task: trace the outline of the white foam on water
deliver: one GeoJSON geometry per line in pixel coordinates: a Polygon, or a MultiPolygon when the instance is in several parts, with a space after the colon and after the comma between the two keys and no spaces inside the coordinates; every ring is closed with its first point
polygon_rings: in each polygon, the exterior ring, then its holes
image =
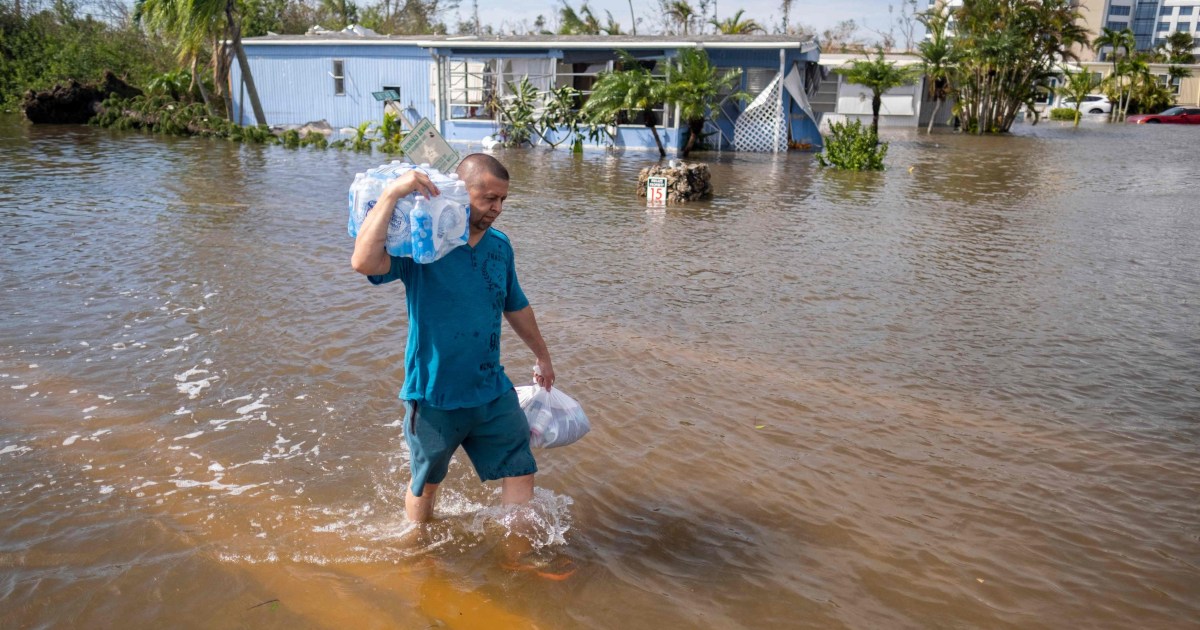
{"type": "Polygon", "coordinates": [[[15,453],[19,454],[33,450],[29,447],[15,444],[10,444],[1,449],[0,450],[0,455],[11,453],[15,453]]]}
{"type": "Polygon", "coordinates": [[[180,393],[187,394],[189,399],[193,399],[197,398],[202,390],[211,386],[211,380],[219,380],[218,376],[214,375],[206,378],[191,382],[182,382],[177,384],[177,389],[180,393]]]}
{"type": "Polygon", "coordinates": [[[91,435],[89,439],[94,439],[104,435],[112,432],[112,429],[102,429],[98,430],[91,435]]]}
{"type": "Polygon", "coordinates": [[[224,490],[228,495],[237,496],[249,490],[256,488],[265,484],[260,483],[240,485],[220,483],[223,475],[218,473],[212,481],[203,482],[199,481],[182,479],[175,479],[169,480],[179,488],[186,488],[205,487],[215,490],[224,490]]]}
{"type": "MultiPolygon", "coordinates": [[[[475,513],[468,527],[468,531],[482,536],[488,529],[499,528],[505,536],[517,536],[525,539],[537,550],[547,547],[566,544],[565,535],[571,526],[570,506],[574,503],[570,497],[557,494],[545,488],[535,488],[535,496],[529,503],[518,505],[496,505],[485,508],[475,513]]],[[[492,495],[498,498],[500,491],[498,487],[492,495]]]]}
{"type": "Polygon", "coordinates": [[[172,413],[176,416],[182,415],[191,414],[192,412],[184,407],[182,406],[172,413]]]}
{"type": "Polygon", "coordinates": [[[172,353],[186,350],[188,346],[180,345],[175,347],[169,348],[163,350],[163,355],[171,354],[172,353]]]}
{"type": "Polygon", "coordinates": [[[208,471],[213,472],[221,472],[226,471],[224,467],[218,463],[214,462],[208,466],[208,471]]]}
{"type": "Polygon", "coordinates": [[[306,394],[301,394],[294,397],[294,400],[304,400],[308,397],[307,396],[306,394]]]}
{"type": "Polygon", "coordinates": [[[186,336],[181,339],[176,339],[179,341],[185,341],[183,342],[189,341],[198,337],[200,333],[193,333],[191,334],[186,336]]]}
{"type": "Polygon", "coordinates": [[[114,399],[114,398],[115,397],[102,394],[97,395],[101,400],[110,401],[114,399]]]}
{"type": "Polygon", "coordinates": [[[85,414],[89,413],[98,409],[98,406],[92,406],[82,410],[82,413],[86,413],[85,414]]]}
{"type": "Polygon", "coordinates": [[[270,406],[263,403],[262,400],[266,398],[265,393],[259,400],[251,404],[240,407],[236,409],[236,413],[244,415],[257,410],[266,408],[270,408],[270,406]]]}
{"type": "Polygon", "coordinates": [[[112,349],[115,350],[123,350],[127,347],[125,343],[121,342],[117,342],[112,345],[112,349]]]}
{"type": "Polygon", "coordinates": [[[102,485],[99,491],[100,494],[104,495],[112,493],[115,489],[114,486],[108,485],[102,485]]]}
{"type": "Polygon", "coordinates": [[[201,369],[197,366],[196,366],[184,372],[174,376],[175,380],[182,383],[192,376],[209,373],[209,371],[201,369]]]}
{"type": "MultiPolygon", "coordinates": [[[[225,419],[210,420],[209,423],[214,426],[214,430],[219,431],[225,430],[226,426],[233,423],[246,422],[256,419],[249,416],[241,416],[237,418],[225,419]]],[[[265,413],[260,415],[260,419],[265,420],[265,413]]]]}
{"type": "Polygon", "coordinates": [[[206,300],[218,294],[217,292],[211,292],[205,295],[204,295],[202,299],[206,300]]]}
{"type": "Polygon", "coordinates": [[[174,438],[175,441],[186,439],[193,439],[200,436],[204,434],[204,431],[198,431],[181,436],[174,438]]]}
{"type": "Polygon", "coordinates": [[[80,435],[73,435],[63,440],[62,446],[69,446],[73,444],[83,436],[80,435]]]}
{"type": "Polygon", "coordinates": [[[11,386],[11,389],[16,390],[23,390],[27,388],[29,386],[26,384],[17,384],[19,385],[15,385],[11,386]]]}
{"type": "Polygon", "coordinates": [[[219,403],[222,406],[232,402],[247,400],[250,400],[254,397],[250,394],[246,394],[246,395],[226,400],[219,403]]]}
{"type": "Polygon", "coordinates": [[[90,344],[86,341],[80,341],[80,345],[86,347],[90,347],[90,344]]]}

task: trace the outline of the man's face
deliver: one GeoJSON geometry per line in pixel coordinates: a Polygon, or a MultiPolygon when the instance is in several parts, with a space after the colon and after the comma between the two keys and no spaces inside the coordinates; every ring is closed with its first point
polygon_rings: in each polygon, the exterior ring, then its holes
{"type": "Polygon", "coordinates": [[[467,186],[471,206],[470,219],[471,231],[478,232],[484,231],[489,228],[502,211],[504,202],[508,194],[509,182],[498,178],[488,173],[484,173],[474,185],[467,186]]]}

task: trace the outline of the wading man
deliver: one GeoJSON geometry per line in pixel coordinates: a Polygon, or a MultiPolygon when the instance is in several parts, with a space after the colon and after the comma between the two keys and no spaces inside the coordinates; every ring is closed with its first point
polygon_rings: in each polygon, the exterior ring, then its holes
{"type": "Polygon", "coordinates": [[[375,285],[401,280],[405,288],[409,325],[405,362],[406,377],[400,396],[405,405],[404,434],[410,450],[412,479],[406,493],[406,514],[411,521],[424,522],[431,518],[438,487],[445,477],[451,457],[461,444],[482,481],[501,479],[504,504],[524,504],[532,498],[537,467],[529,445],[529,427],[513,387],[500,362],[501,318],[505,319],[536,357],[535,380],[548,389],[556,379],[551,359],[537,325],[533,311],[517,280],[512,246],[504,234],[490,226],[501,213],[509,190],[509,172],[497,159],[481,153],[467,156],[456,170],[469,191],[470,207],[468,242],[430,264],[416,264],[411,258],[390,256],[385,249],[386,232],[397,200],[415,192],[430,197],[440,194],[429,178],[418,170],[411,171],[389,184],[365,220],[356,239],[351,265],[375,285]]]}

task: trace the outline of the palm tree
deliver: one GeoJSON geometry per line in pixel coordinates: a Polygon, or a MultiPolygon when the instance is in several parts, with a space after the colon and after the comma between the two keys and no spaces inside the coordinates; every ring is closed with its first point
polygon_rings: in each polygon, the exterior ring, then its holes
{"type": "MultiPolygon", "coordinates": [[[[741,71],[737,70],[726,72],[718,76],[718,69],[710,63],[707,54],[703,49],[681,49],[677,58],[678,68],[668,76],[666,90],[667,100],[679,106],[680,117],[688,123],[689,137],[681,155],[686,158],[702,135],[705,124],[709,119],[711,106],[719,101],[722,94],[740,83],[741,71]]],[[[731,96],[744,100],[749,96],[739,91],[731,96]]]]}
{"type": "Polygon", "coordinates": [[[584,116],[594,125],[614,125],[625,112],[641,112],[644,118],[644,125],[651,130],[661,157],[665,157],[666,153],[657,130],[657,119],[654,109],[666,101],[666,84],[661,78],[653,76],[650,70],[624,51],[619,51],[623,69],[600,74],[583,109],[584,116]]]}
{"type": "Polygon", "coordinates": [[[882,46],[878,46],[876,59],[858,60],[851,61],[849,67],[840,68],[835,71],[844,77],[846,81],[864,86],[872,90],[872,132],[878,139],[878,129],[879,115],[883,94],[890,89],[912,82],[918,75],[920,67],[898,68],[894,62],[885,62],[882,46]]]}
{"type": "Polygon", "coordinates": [[[319,5],[321,10],[332,17],[337,30],[342,29],[354,23],[358,18],[358,9],[356,5],[349,0],[320,0],[319,5]]]}
{"type": "MultiPolygon", "coordinates": [[[[244,50],[241,43],[241,17],[235,14],[237,0],[143,0],[137,10],[143,22],[148,28],[168,34],[176,39],[182,55],[190,55],[193,61],[193,77],[198,54],[205,42],[219,36],[222,21],[236,55],[257,122],[260,126],[267,124],[244,50]]],[[[214,49],[214,56],[220,57],[218,51],[214,49]]]]}
{"type": "Polygon", "coordinates": [[[683,35],[688,35],[690,24],[696,13],[695,9],[685,0],[673,0],[668,6],[667,15],[677,22],[681,25],[683,35]]]}
{"type": "MultiPolygon", "coordinates": [[[[790,22],[790,13],[794,0],[781,0],[782,22],[781,27],[781,32],[785,34],[789,32],[790,22]]],[[[740,15],[741,11],[737,14],[740,15]]]]}
{"type": "Polygon", "coordinates": [[[562,0],[562,7],[559,11],[560,23],[558,34],[563,35],[598,35],[601,31],[601,26],[585,0],[577,12],[566,0],[562,0]]]}
{"type": "Polygon", "coordinates": [[[921,66],[926,76],[928,94],[936,103],[930,117],[926,133],[931,133],[938,111],[950,92],[951,83],[956,53],[955,47],[947,32],[947,25],[949,21],[949,13],[939,4],[929,11],[921,14],[917,18],[927,30],[928,36],[918,44],[918,52],[922,60],[921,66]]]}
{"type": "Polygon", "coordinates": [[[1075,104],[1075,115],[1074,126],[1078,127],[1081,118],[1080,109],[1085,98],[1099,86],[1099,82],[1093,74],[1085,69],[1072,73],[1065,65],[1062,69],[1064,75],[1068,80],[1058,88],[1058,93],[1071,99],[1075,104]]]}
{"type": "Polygon", "coordinates": [[[1113,68],[1110,78],[1110,82],[1116,90],[1117,102],[1110,115],[1110,120],[1121,120],[1121,104],[1124,99],[1125,91],[1123,85],[1121,69],[1119,62],[1123,57],[1127,57],[1136,46],[1136,40],[1133,32],[1129,29],[1116,30],[1103,27],[1100,35],[1093,41],[1092,48],[1097,52],[1101,52],[1105,48],[1112,48],[1111,57],[1113,68]],[[1119,54],[1122,49],[1125,51],[1123,56],[1119,54]]]}
{"type": "Polygon", "coordinates": [[[732,17],[719,21],[715,17],[710,19],[710,23],[722,34],[731,35],[751,34],[757,32],[765,32],[765,29],[754,20],[750,19],[743,21],[741,20],[744,10],[739,9],[736,14],[732,17]]]}
{"type": "MultiPolygon", "coordinates": [[[[218,21],[210,21],[206,23],[188,22],[180,12],[187,7],[173,0],[138,0],[135,4],[134,21],[140,24],[151,32],[173,34],[176,39],[176,52],[180,63],[190,67],[190,83],[185,92],[190,96],[198,88],[206,108],[210,112],[214,111],[212,101],[199,70],[199,64],[209,40],[219,37],[221,29],[218,21]]],[[[214,84],[220,93],[222,86],[214,84]]]]}

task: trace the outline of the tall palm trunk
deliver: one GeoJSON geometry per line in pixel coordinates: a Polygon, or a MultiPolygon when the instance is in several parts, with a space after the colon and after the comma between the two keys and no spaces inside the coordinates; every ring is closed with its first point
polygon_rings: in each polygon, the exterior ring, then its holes
{"type": "Polygon", "coordinates": [[[242,79],[246,87],[247,95],[251,102],[257,125],[266,125],[267,121],[263,111],[244,49],[241,42],[240,33],[240,26],[233,17],[234,4],[233,0],[228,1],[225,12],[233,46],[238,61],[242,79]]]}
{"type": "Polygon", "coordinates": [[[871,128],[873,136],[876,138],[876,142],[878,142],[879,117],[881,108],[882,98],[882,94],[874,91],[872,99],[872,111],[873,115],[871,128]]]}
{"type": "Polygon", "coordinates": [[[689,132],[689,138],[682,151],[681,157],[687,158],[691,150],[693,150],[698,139],[702,135],[705,122],[702,118],[699,120],[693,120],[688,122],[689,132]]]}
{"type": "Polygon", "coordinates": [[[214,112],[211,96],[204,84],[203,78],[199,76],[200,71],[199,59],[197,55],[193,55],[191,62],[192,82],[200,91],[201,97],[207,111],[211,114],[214,112]]]}
{"type": "Polygon", "coordinates": [[[936,99],[935,102],[935,106],[930,118],[927,129],[927,134],[931,134],[938,112],[942,103],[942,99],[936,99]]]}
{"type": "Polygon", "coordinates": [[[666,152],[658,132],[656,124],[656,117],[652,109],[647,108],[643,110],[643,112],[646,127],[650,128],[658,149],[660,153],[660,157],[666,157],[666,152]]]}

